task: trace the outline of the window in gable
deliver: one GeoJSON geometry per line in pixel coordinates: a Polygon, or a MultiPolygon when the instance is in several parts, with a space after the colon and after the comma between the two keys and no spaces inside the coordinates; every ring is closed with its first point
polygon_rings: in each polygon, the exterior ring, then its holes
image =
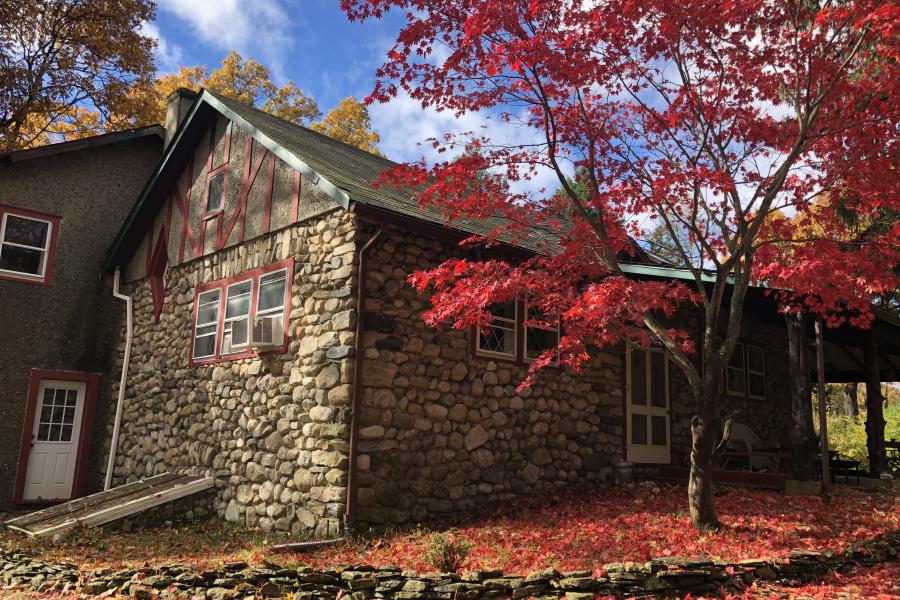
{"type": "Polygon", "coordinates": [[[59,218],[27,210],[0,206],[0,276],[9,279],[13,279],[35,283],[49,283],[49,276],[51,269],[59,218]]]}
{"type": "Polygon", "coordinates": [[[208,183],[206,213],[207,217],[222,210],[223,206],[223,200],[225,188],[225,179],[226,171],[223,170],[209,177],[208,183]]]}

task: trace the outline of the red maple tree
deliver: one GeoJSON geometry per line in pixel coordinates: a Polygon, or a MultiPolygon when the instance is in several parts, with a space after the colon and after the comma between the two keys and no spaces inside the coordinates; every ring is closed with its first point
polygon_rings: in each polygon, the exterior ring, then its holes
{"type": "MultiPolygon", "coordinates": [[[[524,261],[454,259],[410,277],[417,289],[433,292],[428,324],[451,323],[455,328],[484,327],[491,322],[489,306],[523,297],[541,310],[544,324],[562,320],[559,361],[576,371],[589,357],[589,348],[625,342],[644,346],[659,341],[690,383],[697,406],[693,419],[689,507],[695,528],[718,528],[710,472],[723,421],[719,388],[724,368],[737,345],[747,287],[762,281],[775,290],[785,310],[814,312],[833,325],[847,319],[864,328],[871,322],[870,295],[894,291],[899,281],[892,269],[900,262],[897,163],[900,6],[884,0],[341,0],[350,20],[378,19],[394,9],[407,17],[381,69],[369,101],[388,102],[402,90],[425,107],[462,113],[485,110],[534,129],[540,143],[503,145],[479,135],[433,141],[441,151],[464,142],[468,150],[439,164],[409,163],[385,173],[383,181],[414,188],[422,205],[439,209],[449,220],[468,219],[497,225],[474,242],[530,241],[541,251],[524,261]],[[620,266],[654,225],[663,227],[694,282],[634,280],[620,266]],[[703,341],[695,349],[690,333],[670,319],[686,303],[697,304],[703,341]],[[552,169],[560,183],[557,193],[517,191],[542,168],[552,169]]],[[[557,357],[550,349],[533,364],[530,378],[557,357]]]]}

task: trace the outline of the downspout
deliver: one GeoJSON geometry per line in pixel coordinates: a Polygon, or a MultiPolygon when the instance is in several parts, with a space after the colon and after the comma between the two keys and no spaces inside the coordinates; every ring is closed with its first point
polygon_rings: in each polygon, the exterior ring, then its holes
{"type": "Polygon", "coordinates": [[[126,337],[123,361],[120,377],[116,410],[110,450],[105,479],[104,490],[110,490],[117,451],[118,440],[124,403],[124,398],[133,337],[133,310],[132,297],[124,294],[120,293],[120,269],[117,268],[114,275],[113,297],[125,301],[126,313],[126,337]]]}
{"type": "Polygon", "coordinates": [[[357,441],[358,436],[360,407],[362,392],[362,379],[365,347],[364,347],[366,288],[368,269],[368,251],[383,233],[385,227],[381,226],[359,251],[359,265],[357,293],[357,313],[355,337],[355,362],[353,374],[349,450],[347,490],[345,510],[343,517],[345,536],[353,520],[353,510],[356,493],[357,441]]]}
{"type": "Polygon", "coordinates": [[[353,507],[356,489],[357,441],[359,425],[358,417],[362,391],[362,367],[364,359],[364,346],[366,285],[368,269],[368,251],[381,236],[384,230],[382,225],[359,251],[357,297],[357,315],[355,332],[354,353],[355,361],[352,386],[350,435],[349,446],[347,489],[345,509],[343,516],[344,537],[325,540],[276,544],[268,548],[273,551],[302,551],[315,549],[336,544],[346,540],[353,517],[353,507]]]}

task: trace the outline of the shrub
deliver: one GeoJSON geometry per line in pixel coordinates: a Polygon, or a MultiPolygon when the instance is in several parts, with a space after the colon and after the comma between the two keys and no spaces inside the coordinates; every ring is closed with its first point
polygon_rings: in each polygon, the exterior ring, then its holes
{"type": "Polygon", "coordinates": [[[456,572],[462,567],[473,546],[472,542],[464,538],[460,538],[446,533],[433,533],[429,539],[425,556],[425,560],[429,565],[442,572],[456,572]]]}

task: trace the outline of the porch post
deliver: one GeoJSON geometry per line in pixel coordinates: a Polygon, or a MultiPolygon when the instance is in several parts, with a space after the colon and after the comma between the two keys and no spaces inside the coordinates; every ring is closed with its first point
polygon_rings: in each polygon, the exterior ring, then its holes
{"type": "Polygon", "coordinates": [[[817,317],[815,321],[815,331],[817,374],[817,381],[819,424],[820,452],[822,480],[822,495],[827,497],[829,493],[830,483],[829,456],[829,450],[827,430],[826,399],[825,379],[823,326],[821,318],[817,317]]]}
{"type": "Polygon", "coordinates": [[[878,478],[881,473],[886,471],[886,456],[884,435],[885,431],[885,422],[883,414],[883,398],[881,392],[881,387],[877,341],[873,328],[867,332],[864,351],[866,372],[866,403],[867,413],[865,426],[867,437],[867,446],[870,476],[878,478]]]}
{"type": "Polygon", "coordinates": [[[793,457],[792,468],[793,472],[792,477],[797,480],[813,480],[815,476],[815,466],[816,444],[809,384],[809,369],[807,356],[806,335],[807,316],[802,314],[785,314],[787,329],[790,379],[792,426],[789,436],[793,457]]]}

